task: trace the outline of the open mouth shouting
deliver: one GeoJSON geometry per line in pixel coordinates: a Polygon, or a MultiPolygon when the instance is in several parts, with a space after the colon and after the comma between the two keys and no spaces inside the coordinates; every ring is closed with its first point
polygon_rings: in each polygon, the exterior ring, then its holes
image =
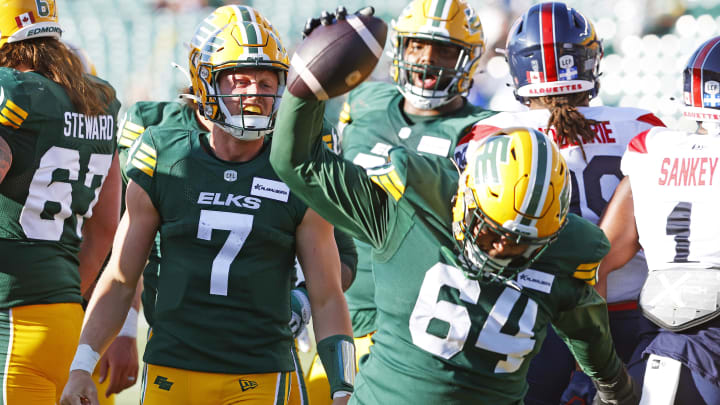
{"type": "Polygon", "coordinates": [[[429,72],[425,73],[421,72],[413,72],[412,75],[413,81],[413,85],[420,88],[427,89],[431,89],[435,88],[439,79],[437,75],[429,72]]]}

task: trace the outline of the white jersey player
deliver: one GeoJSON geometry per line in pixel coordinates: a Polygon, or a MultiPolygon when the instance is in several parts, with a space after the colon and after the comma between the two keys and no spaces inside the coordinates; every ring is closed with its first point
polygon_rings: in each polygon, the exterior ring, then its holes
{"type": "Polygon", "coordinates": [[[685,117],[698,122],[698,130],[692,133],[656,128],[633,138],[622,160],[622,170],[627,176],[619,186],[601,223],[612,244],[611,250],[601,266],[603,272],[619,267],[642,247],[645,251],[650,272],[639,298],[644,315],[663,328],[645,349],[647,367],[645,373],[642,404],[720,404],[720,317],[720,242],[720,219],[716,208],[720,192],[720,112],[720,73],[720,37],[715,37],[702,44],[691,57],[684,71],[684,87],[685,117]]]}

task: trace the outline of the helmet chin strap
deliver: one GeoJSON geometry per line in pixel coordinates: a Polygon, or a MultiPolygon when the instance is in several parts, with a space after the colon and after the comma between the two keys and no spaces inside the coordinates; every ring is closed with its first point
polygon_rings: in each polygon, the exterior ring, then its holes
{"type": "MultiPolygon", "coordinates": [[[[444,90],[432,90],[414,86],[407,82],[404,86],[398,86],[399,90],[407,101],[417,109],[426,110],[432,110],[443,106],[454,100],[459,94],[454,97],[448,98],[448,93],[447,88],[444,90]]],[[[448,88],[453,84],[451,83],[448,88]]]]}

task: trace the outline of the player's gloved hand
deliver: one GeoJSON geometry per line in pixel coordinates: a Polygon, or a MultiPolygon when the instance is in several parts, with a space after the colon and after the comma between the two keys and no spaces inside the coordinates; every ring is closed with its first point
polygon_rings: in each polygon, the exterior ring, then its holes
{"type": "Polygon", "coordinates": [[[291,291],[291,318],[289,325],[291,331],[294,339],[298,336],[309,322],[311,317],[311,312],[310,303],[308,298],[307,291],[303,286],[299,286],[291,291]]]}
{"type": "MultiPolygon", "coordinates": [[[[347,9],[343,6],[339,6],[333,14],[326,11],[322,11],[320,18],[309,18],[304,26],[302,35],[303,39],[310,35],[311,32],[320,25],[330,25],[337,22],[337,21],[346,19],[348,14],[347,9]]],[[[374,8],[371,6],[367,6],[355,12],[356,15],[370,16],[374,15],[374,8]]]]}
{"type": "Polygon", "coordinates": [[[609,380],[592,380],[598,392],[593,401],[593,405],[635,405],[639,404],[641,395],[641,389],[628,373],[624,365],[617,376],[609,380]]]}

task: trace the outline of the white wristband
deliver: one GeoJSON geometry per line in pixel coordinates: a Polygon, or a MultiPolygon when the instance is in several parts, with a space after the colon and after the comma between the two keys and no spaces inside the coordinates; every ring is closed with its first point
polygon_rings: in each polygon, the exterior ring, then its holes
{"type": "Polygon", "coordinates": [[[341,391],[337,391],[332,395],[332,399],[335,399],[350,396],[351,394],[351,392],[342,390],[341,391]]]}
{"type": "Polygon", "coordinates": [[[92,349],[92,347],[87,344],[80,344],[77,349],[73,360],[70,367],[70,371],[77,370],[82,370],[86,371],[91,374],[92,374],[99,359],[100,355],[92,349]]]}
{"type": "Polygon", "coordinates": [[[122,327],[117,336],[120,337],[126,337],[137,338],[137,332],[138,314],[137,310],[131,307],[127,315],[124,323],[122,327]]]}

